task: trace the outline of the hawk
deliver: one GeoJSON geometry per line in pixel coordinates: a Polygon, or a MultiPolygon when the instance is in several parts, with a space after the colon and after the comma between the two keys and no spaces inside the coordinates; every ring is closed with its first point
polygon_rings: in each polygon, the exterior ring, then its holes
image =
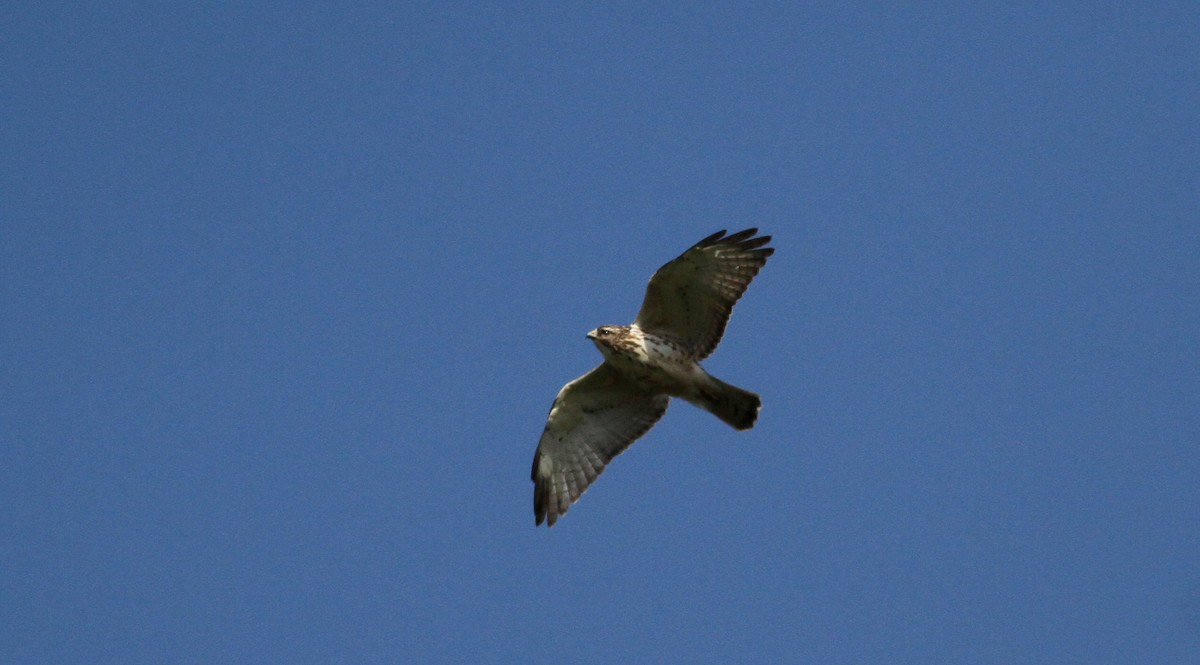
{"type": "Polygon", "coordinates": [[[651,279],[640,311],[631,326],[602,325],[587,334],[605,358],[599,366],[563,387],[553,403],[533,460],[535,525],[555,523],[601,473],[607,464],[646,432],[664,415],[671,397],[679,397],[711,413],[739,431],[753,427],[762,403],[758,395],[713,378],[698,364],[718,346],[734,306],[775,249],[766,246],[771,236],[754,237],[758,229],[752,228],[726,236],[724,230],[707,237],[659,269],[651,279]]]}

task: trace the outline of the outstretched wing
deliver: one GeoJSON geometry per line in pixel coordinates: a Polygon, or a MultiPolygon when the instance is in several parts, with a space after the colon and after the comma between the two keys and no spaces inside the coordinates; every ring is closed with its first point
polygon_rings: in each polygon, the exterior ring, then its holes
{"type": "Polygon", "coordinates": [[[668,396],[647,393],[624,379],[605,362],[566,385],[556,398],[533,460],[531,478],[535,484],[534,505],[536,525],[546,520],[551,527],[603,471],[607,463],[651,428],[665,413],[669,400],[668,396]]]}
{"type": "Polygon", "coordinates": [[[752,228],[727,236],[723,230],[704,239],[675,259],[661,267],[650,280],[642,307],[634,323],[644,331],[673,338],[697,361],[710,355],[721,339],[733,307],[775,249],[762,246],[770,242],[771,236],[753,237],[758,229],[752,228]]]}

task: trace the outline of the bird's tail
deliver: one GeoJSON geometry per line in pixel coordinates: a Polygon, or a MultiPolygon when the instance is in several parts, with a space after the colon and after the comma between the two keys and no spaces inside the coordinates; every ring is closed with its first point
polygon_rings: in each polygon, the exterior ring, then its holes
{"type": "Polygon", "coordinates": [[[726,383],[710,376],[711,384],[700,391],[699,398],[694,403],[713,414],[737,430],[744,430],[752,428],[756,421],[761,404],[759,395],[726,383]]]}

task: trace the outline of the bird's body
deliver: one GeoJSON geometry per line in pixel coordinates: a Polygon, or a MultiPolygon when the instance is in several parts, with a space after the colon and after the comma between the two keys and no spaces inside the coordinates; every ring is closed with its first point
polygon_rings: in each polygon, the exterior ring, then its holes
{"type": "Polygon", "coordinates": [[[752,428],[761,405],[760,396],[711,377],[698,363],[716,348],[734,305],[774,249],[761,247],[771,241],[769,236],[754,238],[755,228],[725,237],[725,231],[709,236],[655,273],[636,321],[628,326],[603,325],[588,333],[605,358],[599,366],[564,387],[554,401],[535,456],[531,475],[535,485],[534,503],[536,522],[553,524],[604,469],[607,463],[653,426],[664,413],[671,397],[678,397],[710,412],[738,430],[752,428]]]}
{"type": "Polygon", "coordinates": [[[681,398],[718,416],[737,429],[751,428],[761,403],[756,395],[736,388],[731,394],[730,387],[711,376],[687,352],[680,343],[668,337],[644,332],[636,324],[629,326],[604,326],[588,334],[605,357],[605,362],[626,379],[650,392],[681,398]],[[736,403],[740,400],[739,415],[725,415],[728,410],[720,407],[722,397],[726,396],[736,403]]]}
{"type": "Polygon", "coordinates": [[[610,365],[620,373],[642,386],[677,397],[683,397],[702,372],[698,364],[688,356],[678,343],[669,338],[644,333],[637,325],[627,326],[603,326],[588,334],[610,365]]]}

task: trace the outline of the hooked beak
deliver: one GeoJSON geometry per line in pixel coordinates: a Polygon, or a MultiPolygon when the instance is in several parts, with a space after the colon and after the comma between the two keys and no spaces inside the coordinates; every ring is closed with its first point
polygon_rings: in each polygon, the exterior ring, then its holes
{"type": "Polygon", "coordinates": [[[589,339],[593,339],[593,341],[596,337],[596,334],[594,330],[587,333],[586,336],[589,339]]]}

